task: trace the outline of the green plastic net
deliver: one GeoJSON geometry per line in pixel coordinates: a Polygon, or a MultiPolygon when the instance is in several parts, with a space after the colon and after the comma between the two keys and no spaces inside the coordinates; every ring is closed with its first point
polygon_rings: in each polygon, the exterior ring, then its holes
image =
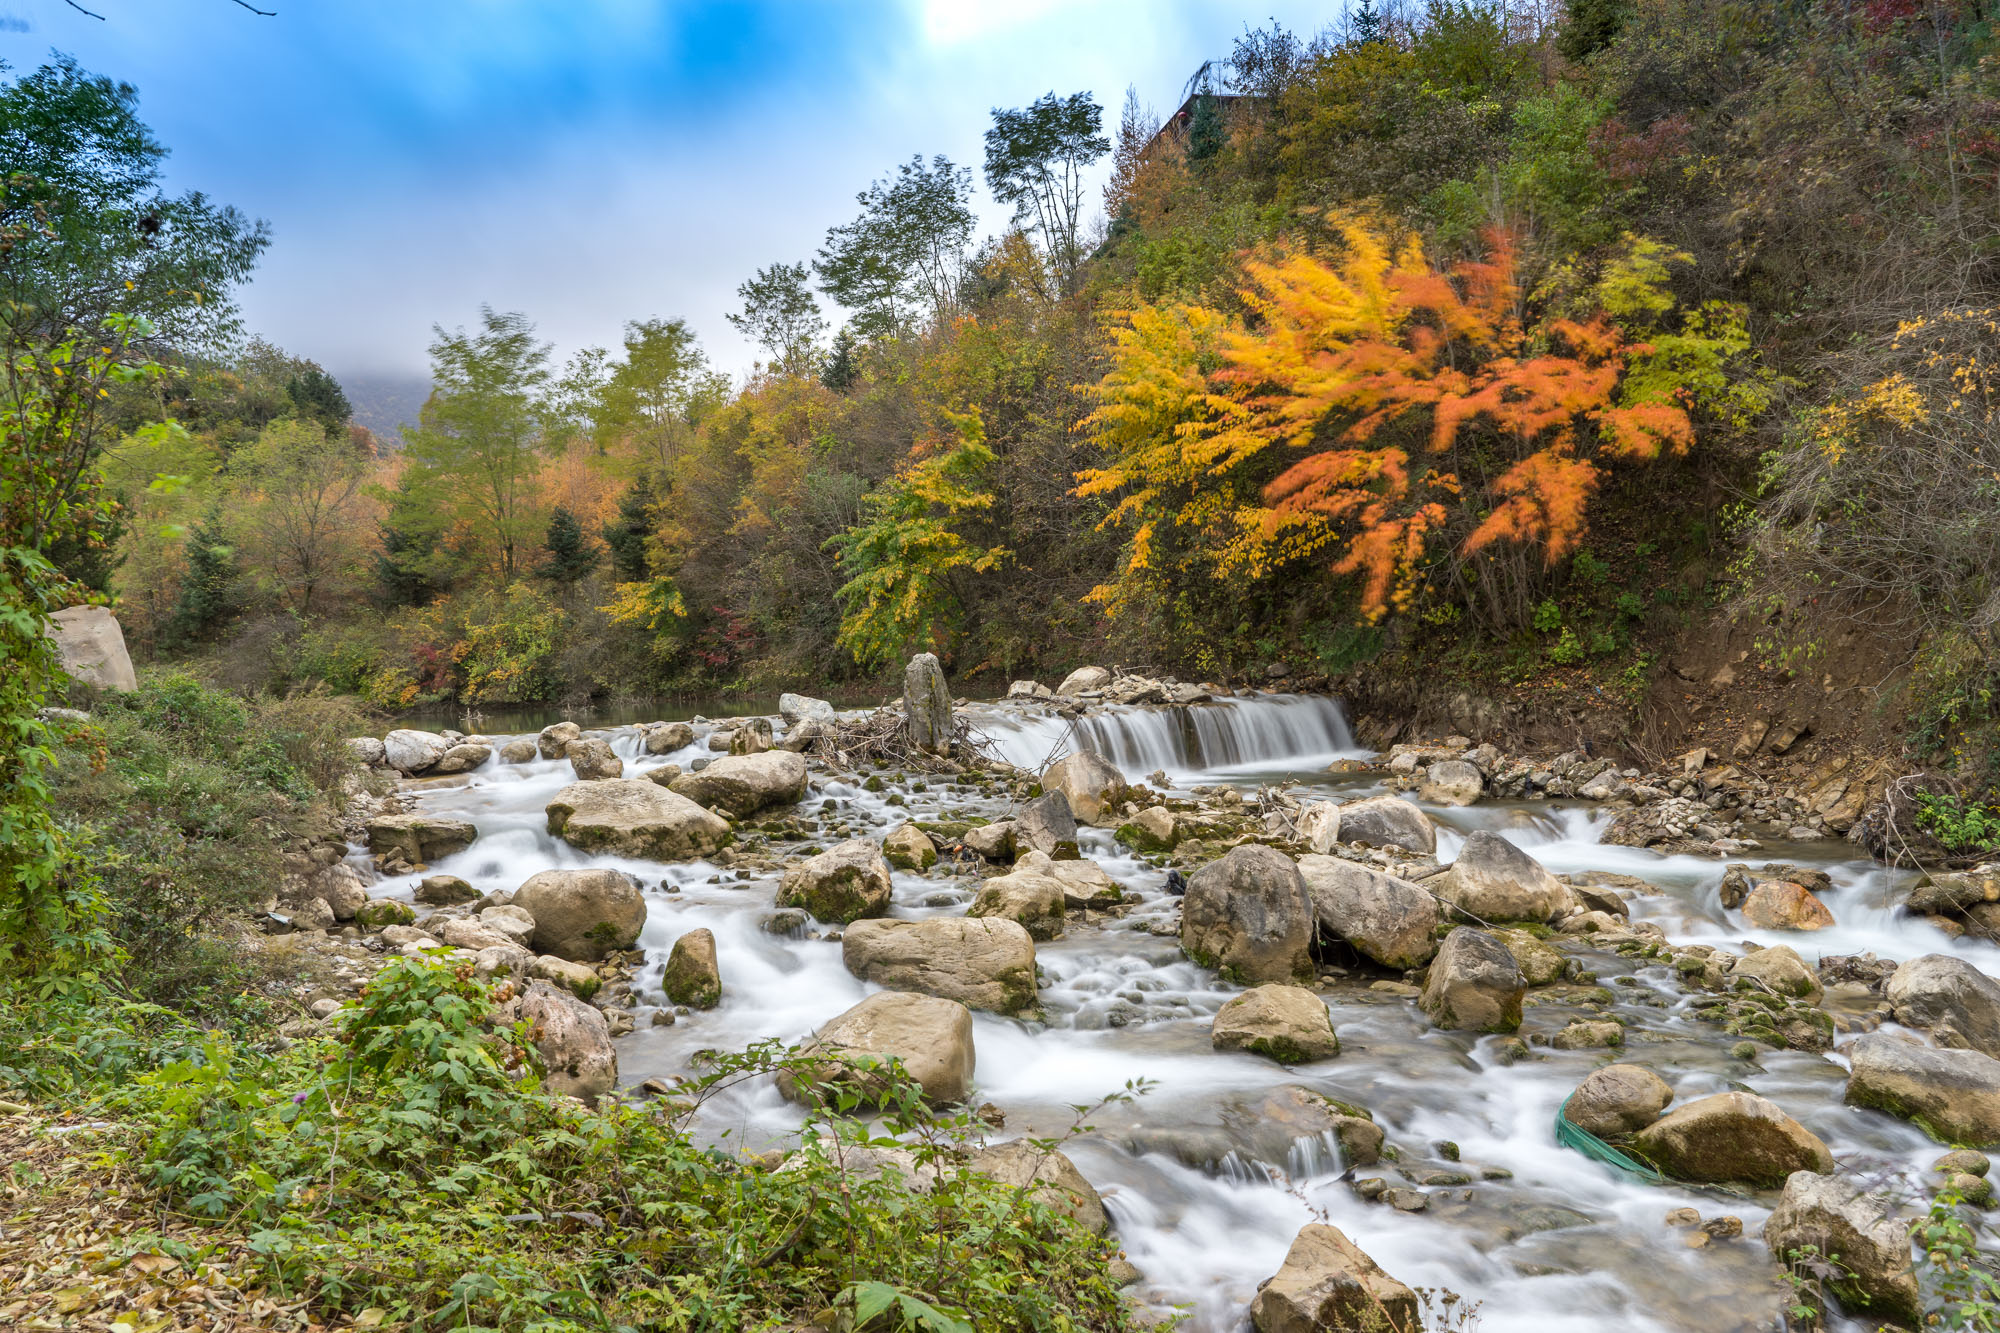
{"type": "Polygon", "coordinates": [[[1567,1119],[1566,1110],[1570,1099],[1566,1097],[1554,1118],[1557,1143],[1603,1163],[1639,1182],[1654,1185],[1667,1184],[1666,1178],[1660,1173],[1567,1119]]]}

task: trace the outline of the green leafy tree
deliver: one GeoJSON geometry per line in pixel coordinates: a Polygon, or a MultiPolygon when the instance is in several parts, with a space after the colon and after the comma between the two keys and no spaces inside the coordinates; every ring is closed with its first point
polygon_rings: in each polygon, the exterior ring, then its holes
{"type": "Polygon", "coordinates": [[[967,575],[993,570],[1013,554],[1006,547],[976,545],[959,530],[960,523],[994,505],[988,474],[995,461],[977,412],[949,415],[953,435],[863,499],[864,521],[830,540],[849,579],[837,592],[844,612],[837,641],[864,667],[876,667],[926,648],[949,649],[960,629],[966,602],[959,583],[967,575]]]}
{"type": "Polygon", "coordinates": [[[316,416],[303,419],[282,419],[266,427],[254,444],[238,451],[231,461],[231,477],[249,493],[244,518],[256,552],[258,572],[273,585],[288,606],[301,617],[309,617],[327,592],[342,593],[360,570],[363,557],[357,531],[370,457],[341,427],[327,428],[316,416]]]}
{"type": "Polygon", "coordinates": [[[728,380],[712,371],[693,331],[682,318],[640,320],[627,325],[623,342],[625,360],[611,367],[601,394],[598,421],[600,430],[625,435],[632,443],[641,468],[661,477],[671,477],[692,443],[701,420],[727,397],[728,380]]]}
{"type": "Polygon", "coordinates": [[[998,201],[1014,205],[1016,225],[1040,237],[1047,259],[1066,289],[1071,287],[1082,259],[1081,236],[1086,174],[1091,165],[1110,151],[1110,140],[1101,133],[1102,110],[1087,91],[1060,98],[1052,91],[1021,110],[993,109],[993,126],[986,132],[985,180],[998,201]]]}
{"type": "Polygon", "coordinates": [[[576,516],[566,507],[558,506],[551,515],[544,544],[545,554],[537,569],[539,575],[561,585],[572,585],[594,570],[602,555],[589,540],[576,516]]]}
{"type": "Polygon", "coordinates": [[[231,544],[224,526],[220,500],[211,501],[200,522],[190,533],[186,545],[186,569],[173,615],[166,628],[166,639],[176,647],[186,648],[213,637],[240,606],[237,590],[239,575],[237,549],[231,544]]]}
{"type": "Polygon", "coordinates": [[[865,338],[907,332],[918,311],[928,305],[932,321],[942,321],[953,309],[965,253],[973,228],[971,173],[938,154],[927,167],[920,154],[898,168],[895,178],[875,182],[856,196],[863,210],[857,220],[830,230],[815,262],[824,292],[855,313],[856,330],[865,338]]]}
{"type": "Polygon", "coordinates": [[[420,426],[405,438],[410,466],[403,483],[411,503],[399,506],[398,522],[435,535],[457,522],[466,522],[495,547],[501,579],[513,580],[536,529],[533,482],[541,466],[544,440],[542,399],[549,380],[548,345],[537,341],[533,324],[520,313],[500,313],[482,306],[480,327],[474,332],[437,330],[431,348],[433,393],[420,414],[420,426]]]}
{"type": "Polygon", "coordinates": [[[734,327],[765,350],[773,367],[787,374],[800,375],[809,374],[827,325],[809,286],[811,271],[807,265],[778,263],[761,269],[736,289],[744,309],[726,316],[734,327]]]}

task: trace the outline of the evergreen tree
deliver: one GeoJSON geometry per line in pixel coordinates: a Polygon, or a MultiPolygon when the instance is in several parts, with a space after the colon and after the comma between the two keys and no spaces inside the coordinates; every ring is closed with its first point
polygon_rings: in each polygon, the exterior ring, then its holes
{"type": "Polygon", "coordinates": [[[1218,99],[1211,93],[1205,92],[1197,96],[1189,127],[1186,154],[1189,163],[1199,166],[1211,160],[1225,143],[1226,135],[1218,99]]]}
{"type": "Polygon", "coordinates": [[[1353,39],[1358,45],[1381,41],[1385,36],[1385,25],[1383,15],[1376,9],[1374,0],[1358,0],[1353,17],[1353,39]]]}
{"type": "Polygon", "coordinates": [[[429,603],[443,590],[434,576],[432,560],[438,542],[434,534],[416,531],[391,521],[380,526],[382,549],[376,560],[375,571],[378,601],[388,607],[418,606],[429,603]]]}
{"type": "Polygon", "coordinates": [[[537,574],[563,585],[572,585],[592,571],[599,562],[599,553],[589,542],[578,519],[567,507],[558,506],[552,513],[544,545],[545,555],[537,569],[537,574]]]}
{"type": "Polygon", "coordinates": [[[346,426],[352,417],[352,406],[339,382],[318,367],[309,365],[303,373],[290,379],[286,386],[286,394],[297,411],[315,418],[330,431],[346,426]]]}
{"type": "Polygon", "coordinates": [[[601,535],[609,549],[612,569],[618,581],[627,583],[644,581],[648,576],[646,541],[651,532],[651,508],[655,498],[650,474],[642,474],[620,498],[617,520],[605,525],[601,535]]]}
{"type": "Polygon", "coordinates": [[[831,353],[827,359],[821,375],[822,381],[828,388],[838,393],[844,393],[852,387],[858,377],[858,366],[855,354],[855,340],[849,331],[843,327],[835,337],[831,353]]]}
{"type": "Polygon", "coordinates": [[[176,607],[164,631],[168,644],[178,647],[189,647],[212,636],[236,610],[235,588],[237,572],[236,552],[223,529],[220,504],[212,501],[200,522],[190,534],[186,546],[187,566],[176,607]]]}

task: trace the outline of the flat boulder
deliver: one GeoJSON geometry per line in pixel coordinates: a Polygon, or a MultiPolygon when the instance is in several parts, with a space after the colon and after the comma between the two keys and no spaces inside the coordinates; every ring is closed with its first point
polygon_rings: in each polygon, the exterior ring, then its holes
{"type": "Polygon", "coordinates": [[[416,902],[434,906],[450,906],[471,902],[479,898],[479,894],[465,879],[448,875],[433,875],[423,878],[417,885],[413,895],[416,902]]]}
{"type": "Polygon", "coordinates": [[[1453,929],[1431,963],[1418,1004],[1438,1028],[1493,1033],[1515,1031],[1520,1027],[1526,982],[1512,953],[1495,936],[1464,925],[1453,929]]]}
{"type": "Polygon", "coordinates": [[[429,732],[411,729],[396,729],[388,733],[383,742],[385,763],[408,776],[428,770],[440,760],[450,745],[443,737],[429,732]]]}
{"type": "Polygon", "coordinates": [[[1850,1076],[1845,1096],[1846,1104],[1880,1110],[1913,1122],[1939,1141],[1963,1146],[1984,1147],[2000,1144],[2000,1060],[1969,1049],[1939,1049],[1877,1031],[1860,1036],[1843,1048],[1850,1059],[1850,1076]]]}
{"type": "Polygon", "coordinates": [[[1241,984],[1310,980],[1315,974],[1310,952],[1315,923],[1314,907],[1299,870],[1289,857],[1267,846],[1246,843],[1196,871],[1188,879],[1182,908],[1181,945],[1190,958],[1241,984]]]}
{"type": "Polygon", "coordinates": [[[1837,1275],[1823,1281],[1845,1312],[1872,1328],[1884,1322],[1906,1328],[1925,1327],[1925,1311],[1912,1257],[1909,1220],[1892,1216],[1880,1198],[1865,1191],[1850,1179],[1802,1169],[1787,1178],[1780,1201],[1765,1223],[1762,1236],[1776,1263],[1788,1267],[1795,1253],[1810,1250],[1822,1256],[1838,1256],[1837,1275]]]}
{"type": "Polygon", "coordinates": [[[1961,958],[1945,954],[1929,954],[1904,962],[1888,979],[1883,992],[1899,1023],[1928,1030],[1939,1046],[1969,1048],[2000,1059],[2000,984],[1961,958]]]}
{"type": "Polygon", "coordinates": [[[605,1014],[568,991],[541,980],[531,980],[522,995],[501,1008],[504,1021],[527,1019],[536,1033],[535,1046],[545,1068],[544,1085],[554,1092],[574,1096],[592,1104],[616,1085],[618,1063],[605,1014]]]}
{"type": "Polygon", "coordinates": [[[721,808],[739,819],[776,806],[793,805],[804,798],[807,788],[807,763],[800,754],[782,750],[769,750],[753,754],[733,754],[712,761],[698,772],[687,773],[669,783],[669,790],[704,806],[721,808]]]}
{"type": "Polygon", "coordinates": [[[366,828],[370,850],[378,856],[397,854],[413,864],[426,863],[463,850],[477,838],[477,830],[469,820],[458,816],[432,814],[419,811],[378,816],[368,822],[366,828]]]}
{"type": "Polygon", "coordinates": [[[997,918],[938,917],[917,921],[874,919],[853,921],[842,934],[842,958],[847,969],[857,977],[892,990],[924,994],[955,1001],[970,1008],[1011,1015],[1034,1010],[1038,999],[1034,941],[1026,928],[1014,920],[997,918]]]}
{"type": "Polygon", "coordinates": [[[836,710],[829,700],[788,692],[781,695],[779,701],[779,715],[789,727],[804,721],[831,722],[836,718],[836,710]]]}
{"type": "Polygon", "coordinates": [[[1279,1271],[1261,1287],[1251,1305],[1250,1320],[1255,1333],[1326,1333],[1330,1330],[1383,1328],[1384,1333],[1412,1333],[1421,1327],[1418,1300],[1413,1290],[1389,1275],[1335,1226],[1313,1223],[1304,1227],[1297,1235],[1279,1271]]]}
{"type": "Polygon", "coordinates": [[[1049,862],[1049,871],[1064,882],[1065,906],[1072,910],[1098,910],[1118,905],[1124,900],[1124,891],[1096,862],[1086,859],[1049,862]]]}
{"type": "Polygon", "coordinates": [[[1434,855],[1436,850],[1436,830],[1428,815],[1413,802],[1389,794],[1341,804],[1338,808],[1338,820],[1328,832],[1326,846],[1315,846],[1314,851],[1329,851],[1334,842],[1358,843],[1377,848],[1397,848],[1424,856],[1434,855]]]}
{"type": "Polygon", "coordinates": [[[1119,823],[1114,809],[1124,795],[1127,784],[1121,772],[1102,756],[1090,751],[1078,751],[1052,764],[1040,777],[1044,791],[1061,791],[1075,820],[1097,827],[1114,827],[1119,823]]]}
{"type": "Polygon", "coordinates": [[[1071,671],[1057,687],[1055,693],[1060,696],[1075,696],[1089,691],[1100,690],[1111,683],[1112,674],[1108,669],[1098,666],[1084,666],[1071,671]]]}
{"type": "Polygon", "coordinates": [[[1406,970],[1427,964],[1437,952],[1435,932],[1441,918],[1437,899],[1416,885],[1337,857],[1307,854],[1298,860],[1298,869],[1306,885],[1320,933],[1344,940],[1369,961],[1389,969],[1406,970]]]}
{"type": "Polygon", "coordinates": [[[534,741],[517,739],[505,743],[499,747],[498,753],[503,761],[510,764],[522,764],[532,762],[538,757],[539,751],[534,741]]]}
{"type": "Polygon", "coordinates": [[[670,1002],[694,1009],[712,1009],[719,1003],[722,989],[714,934],[706,928],[699,928],[680,935],[671,949],[662,978],[663,991],[670,1002]]]}
{"type": "Polygon", "coordinates": [[[984,881],[966,915],[973,918],[1003,918],[1019,923],[1035,940],[1053,940],[1064,933],[1068,883],[1054,872],[1054,862],[1040,851],[1029,851],[1007,874],[984,881]]]}
{"type": "MultiPolygon", "coordinates": [[[[970,1010],[958,1002],[933,996],[887,990],[870,996],[825,1024],[801,1050],[801,1055],[826,1057],[830,1065],[817,1073],[814,1083],[855,1087],[864,1097],[877,1098],[887,1089],[875,1066],[893,1057],[900,1060],[907,1075],[919,1085],[926,1100],[937,1106],[966,1101],[976,1066],[970,1010]]],[[[780,1091],[789,1099],[804,1103],[812,1097],[812,1088],[789,1073],[779,1078],[780,1091]]]]}
{"type": "Polygon", "coordinates": [[[1667,1175],[1684,1181],[1778,1188],[1795,1171],[1831,1173],[1835,1166],[1826,1144],[1768,1100],[1753,1094],[1731,1091],[1708,1096],[1678,1108],[1633,1136],[1637,1152],[1667,1175]]]}
{"type": "Polygon", "coordinates": [[[694,801],[642,778],[583,781],[563,788],[546,807],[548,831],[582,850],[641,859],[676,861],[703,857],[725,846],[733,836],[728,822],[694,801]]]}
{"type": "Polygon", "coordinates": [[[1326,1003],[1312,991],[1295,985],[1265,984],[1233,997],[1217,1012],[1211,1027],[1211,1043],[1217,1050],[1242,1050],[1267,1057],[1283,1064],[1297,1064],[1337,1057],[1340,1047],[1326,1003]]]}
{"type": "Polygon", "coordinates": [[[1670,1086],[1652,1071],[1632,1064],[1613,1064],[1596,1069],[1580,1083],[1565,1104],[1562,1113],[1565,1120],[1602,1139],[1634,1134],[1659,1120],[1673,1096],[1670,1086]]]}
{"type": "Polygon", "coordinates": [[[492,757],[493,747],[483,743],[470,741],[461,741],[450,745],[438,759],[429,771],[432,776],[450,775],[472,771],[482,766],[492,757]]]}
{"type": "Polygon", "coordinates": [[[1457,858],[1446,872],[1426,882],[1438,897],[1469,917],[1484,923],[1527,922],[1548,923],[1576,906],[1572,892],[1530,855],[1496,833],[1480,829],[1468,836],[1457,858]]]}
{"type": "Polygon", "coordinates": [[[693,727],[685,722],[661,722],[646,728],[643,734],[643,747],[648,755],[669,754],[693,745],[696,738],[693,727]]]}
{"type": "Polygon", "coordinates": [[[775,906],[802,908],[822,922],[845,924],[863,918],[884,916],[889,908],[892,889],[891,870],[878,845],[868,838],[850,839],[788,867],[782,875],[775,906]]]}
{"type": "Polygon", "coordinates": [[[616,755],[608,741],[600,738],[579,738],[567,744],[565,754],[572,766],[576,778],[581,781],[616,779],[624,776],[624,762],[616,755]]]}

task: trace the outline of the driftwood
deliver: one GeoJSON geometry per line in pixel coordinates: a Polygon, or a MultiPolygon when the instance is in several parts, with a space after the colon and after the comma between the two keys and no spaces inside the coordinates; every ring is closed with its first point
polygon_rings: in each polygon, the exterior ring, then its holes
{"type": "Polygon", "coordinates": [[[893,767],[926,773],[951,774],[990,766],[996,762],[991,741],[961,714],[954,713],[949,757],[932,753],[916,745],[909,736],[901,710],[887,706],[860,717],[846,716],[818,723],[812,737],[800,752],[828,766],[852,771],[867,768],[893,767]]]}

